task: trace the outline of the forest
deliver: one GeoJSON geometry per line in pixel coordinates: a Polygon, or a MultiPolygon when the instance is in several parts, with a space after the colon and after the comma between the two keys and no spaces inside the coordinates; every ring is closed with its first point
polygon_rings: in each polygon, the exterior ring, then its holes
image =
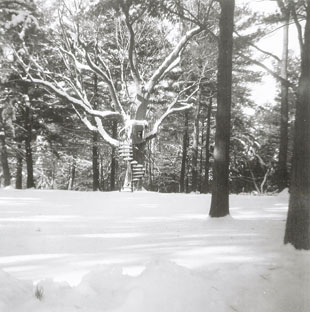
{"type": "Polygon", "coordinates": [[[212,193],[211,216],[223,216],[228,214],[228,195],[241,193],[274,194],[290,186],[291,199],[287,233],[286,242],[297,241],[297,248],[310,249],[309,235],[310,153],[310,7],[309,1],[277,0],[273,12],[253,12],[247,2],[228,0],[116,0],[63,1],[0,0],[0,68],[1,72],[0,105],[1,187],[72,190],[87,191],[144,190],[167,193],[212,193]],[[250,89],[262,82],[268,73],[277,81],[274,101],[258,105],[250,89]],[[282,33],[280,57],[259,47],[259,41],[277,30],[282,33]],[[293,54],[289,45],[289,29],[295,27],[298,38],[298,53],[293,54]],[[293,229],[299,221],[302,229],[298,235],[293,229]]]}

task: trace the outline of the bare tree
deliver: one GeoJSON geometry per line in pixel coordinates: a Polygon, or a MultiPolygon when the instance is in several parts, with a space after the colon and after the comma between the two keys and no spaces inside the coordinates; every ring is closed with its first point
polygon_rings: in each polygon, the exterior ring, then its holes
{"type": "MultiPolygon", "coordinates": [[[[118,2],[122,19],[115,17],[114,37],[111,44],[118,46],[118,52],[121,57],[117,69],[109,57],[109,52],[103,48],[98,37],[91,41],[84,35],[80,24],[75,20],[69,27],[64,17],[63,9],[59,14],[60,34],[58,38],[62,39],[55,45],[54,52],[58,54],[63,68],[62,72],[49,69],[40,55],[32,53],[25,44],[15,55],[24,72],[23,79],[42,86],[55,96],[61,98],[73,108],[87,128],[100,134],[104,141],[114,147],[119,147],[124,141],[134,146],[134,158],[140,162],[144,162],[143,150],[146,142],[156,136],[162,123],[169,114],[186,110],[192,107],[191,101],[198,89],[195,83],[179,83],[174,99],[166,104],[166,109],[161,114],[150,114],[150,106],[155,107],[157,87],[174,67],[178,65],[182,53],[189,41],[203,30],[203,27],[197,26],[187,31],[161,61],[151,67],[142,68],[137,53],[137,35],[141,36],[141,17],[148,18],[147,11],[137,8],[138,12],[134,16],[131,12],[134,5],[130,2],[124,0],[118,2]],[[107,93],[110,100],[99,108],[95,108],[92,101],[92,93],[88,91],[86,86],[90,76],[96,74],[100,94],[107,93]],[[117,120],[120,130],[117,140],[106,128],[107,120],[117,120]]],[[[144,29],[149,25],[143,25],[144,29]]]]}

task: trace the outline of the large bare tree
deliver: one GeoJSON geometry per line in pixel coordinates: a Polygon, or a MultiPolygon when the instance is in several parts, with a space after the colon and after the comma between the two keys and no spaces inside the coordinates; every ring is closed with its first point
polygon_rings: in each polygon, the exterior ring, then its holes
{"type": "MultiPolygon", "coordinates": [[[[156,95],[160,84],[171,70],[177,66],[183,51],[190,40],[206,28],[198,25],[182,34],[175,27],[174,34],[178,41],[174,40],[165,45],[171,47],[158,51],[158,55],[154,55],[155,61],[153,65],[140,62],[140,55],[143,32],[151,33],[158,25],[142,4],[133,4],[133,1],[122,0],[114,3],[114,8],[103,9],[104,14],[97,15],[98,24],[103,24],[108,20],[107,29],[111,29],[105,37],[98,30],[98,35],[92,35],[97,32],[84,31],[81,19],[71,8],[65,5],[59,11],[59,29],[53,50],[59,56],[60,69],[54,70],[48,65],[48,61],[41,55],[30,50],[26,44],[15,55],[24,71],[23,79],[42,86],[55,96],[72,106],[82,121],[91,131],[98,132],[106,143],[115,148],[124,142],[134,145],[134,158],[139,162],[143,162],[143,150],[146,142],[156,136],[162,123],[166,117],[173,113],[186,110],[192,107],[191,101],[198,89],[196,83],[179,82],[174,90],[175,96],[170,100],[166,98],[166,108],[155,113],[150,110],[156,108],[156,95]],[[98,80],[98,94],[107,94],[104,105],[95,105],[94,96],[87,88],[90,78],[95,75],[98,80]],[[106,127],[106,120],[117,120],[121,130],[116,140],[106,127]],[[118,59],[115,64],[115,54],[118,59]],[[162,51],[167,51],[165,56],[162,51]]],[[[78,5],[83,6],[82,1],[78,5]]]]}

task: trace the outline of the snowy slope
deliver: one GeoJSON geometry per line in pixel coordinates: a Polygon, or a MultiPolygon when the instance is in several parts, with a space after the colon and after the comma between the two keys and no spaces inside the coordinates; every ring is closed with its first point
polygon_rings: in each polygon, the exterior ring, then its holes
{"type": "Polygon", "coordinates": [[[296,312],[310,310],[309,292],[310,288],[310,252],[296,251],[290,246],[283,246],[283,240],[288,196],[285,192],[279,196],[264,196],[234,195],[230,197],[231,216],[219,219],[207,218],[210,202],[210,195],[141,193],[90,193],[61,191],[15,190],[0,190],[0,312],[55,311],[135,311],[181,312],[220,311],[258,312],[263,311],[296,312]]]}

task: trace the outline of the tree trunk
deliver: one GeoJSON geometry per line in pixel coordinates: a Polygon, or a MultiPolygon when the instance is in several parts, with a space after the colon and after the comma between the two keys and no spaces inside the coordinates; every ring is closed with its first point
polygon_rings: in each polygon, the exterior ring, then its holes
{"type": "Polygon", "coordinates": [[[308,5],[306,9],[306,20],[304,38],[304,42],[302,46],[301,57],[301,73],[298,86],[296,108],[295,131],[291,178],[289,208],[287,219],[284,243],[291,243],[296,249],[310,249],[310,142],[310,67],[310,6],[308,5]]]}
{"type": "MultiPolygon", "coordinates": [[[[111,161],[110,186],[111,191],[114,191],[115,189],[115,181],[117,165],[116,154],[116,148],[114,147],[112,147],[111,156],[111,161]]],[[[113,121],[112,126],[112,137],[115,139],[117,139],[117,121],[113,121]]]]}
{"type": "Polygon", "coordinates": [[[199,169],[198,184],[198,189],[201,194],[202,192],[202,188],[203,188],[202,184],[202,180],[203,164],[203,153],[204,135],[204,121],[202,121],[201,130],[201,142],[200,157],[199,155],[200,161],[199,169]]]}
{"type": "Polygon", "coordinates": [[[205,169],[204,188],[203,193],[208,193],[209,191],[209,179],[210,159],[210,142],[211,122],[211,116],[213,99],[214,98],[210,97],[209,104],[207,112],[207,124],[206,135],[205,160],[205,169]]]}
{"type": "MultiPolygon", "coordinates": [[[[98,160],[99,154],[99,146],[98,148],[99,140],[99,135],[97,132],[93,132],[92,151],[92,161],[93,181],[93,191],[98,191],[100,188],[100,183],[99,178],[100,180],[99,163],[99,158],[98,160]]],[[[94,95],[94,104],[93,102],[94,109],[98,109],[98,78],[96,74],[95,73],[93,77],[94,95]]]]}
{"type": "Polygon", "coordinates": [[[16,167],[16,180],[15,185],[16,189],[22,189],[22,173],[23,165],[22,150],[22,146],[20,142],[17,143],[18,150],[16,154],[16,162],[17,160],[16,167]]]}
{"type": "MultiPolygon", "coordinates": [[[[288,174],[287,173],[287,163],[288,141],[288,85],[282,81],[281,84],[281,111],[280,134],[279,159],[278,164],[278,171],[277,176],[279,192],[280,191],[287,187],[288,174]]],[[[287,80],[288,51],[289,27],[289,21],[290,15],[286,12],[285,17],[283,32],[283,41],[281,67],[281,77],[287,80]]]]}
{"type": "Polygon", "coordinates": [[[5,137],[5,132],[3,128],[1,129],[0,130],[0,137],[1,155],[1,162],[3,171],[4,185],[5,186],[9,186],[11,181],[11,177],[9,165],[8,160],[8,156],[5,137]]]}
{"type": "Polygon", "coordinates": [[[196,192],[197,191],[198,183],[198,154],[199,134],[199,123],[200,103],[201,93],[201,89],[200,87],[199,92],[197,99],[196,110],[194,117],[194,129],[193,134],[192,155],[192,192],[196,192]]]}
{"type": "Polygon", "coordinates": [[[213,174],[213,186],[210,213],[210,217],[221,217],[229,214],[229,154],[230,132],[231,103],[232,75],[232,57],[233,39],[234,7],[234,0],[220,0],[221,14],[219,24],[220,31],[219,38],[219,52],[218,65],[217,88],[217,103],[216,126],[213,174]]]}
{"type": "Polygon", "coordinates": [[[182,156],[181,170],[180,177],[180,191],[182,194],[185,190],[185,176],[187,157],[188,138],[188,121],[189,115],[188,117],[188,112],[185,112],[184,117],[184,124],[183,137],[182,156]]]}
{"type": "Polygon", "coordinates": [[[99,135],[97,132],[93,132],[92,152],[92,161],[93,179],[93,191],[98,191],[99,189],[100,182],[99,181],[100,174],[99,171],[99,161],[98,163],[99,151],[98,145],[99,139],[99,135]]]}
{"type": "Polygon", "coordinates": [[[103,188],[105,188],[104,177],[104,172],[103,161],[103,157],[104,156],[100,155],[100,190],[102,191],[106,190],[103,188]]]}
{"type": "MultiPolygon", "coordinates": [[[[145,158],[146,142],[142,142],[142,143],[133,145],[133,159],[143,166],[145,169],[145,158]]],[[[137,190],[142,190],[143,185],[142,184],[142,179],[140,179],[136,185],[135,188],[137,190]]],[[[131,185],[133,191],[133,184],[132,186],[131,185]]],[[[130,175],[131,177],[131,173],[130,171],[130,175]]]]}
{"type": "Polygon", "coordinates": [[[29,188],[34,188],[35,186],[33,170],[33,164],[32,149],[31,145],[32,141],[32,117],[29,98],[27,95],[28,99],[26,100],[25,113],[25,128],[26,132],[25,139],[25,150],[26,154],[25,156],[26,160],[27,172],[27,178],[26,187],[29,188]]]}
{"type": "Polygon", "coordinates": [[[70,170],[70,174],[69,172],[70,176],[68,186],[68,190],[73,190],[74,186],[75,179],[76,173],[76,161],[73,157],[72,165],[71,163],[70,170]]]}

